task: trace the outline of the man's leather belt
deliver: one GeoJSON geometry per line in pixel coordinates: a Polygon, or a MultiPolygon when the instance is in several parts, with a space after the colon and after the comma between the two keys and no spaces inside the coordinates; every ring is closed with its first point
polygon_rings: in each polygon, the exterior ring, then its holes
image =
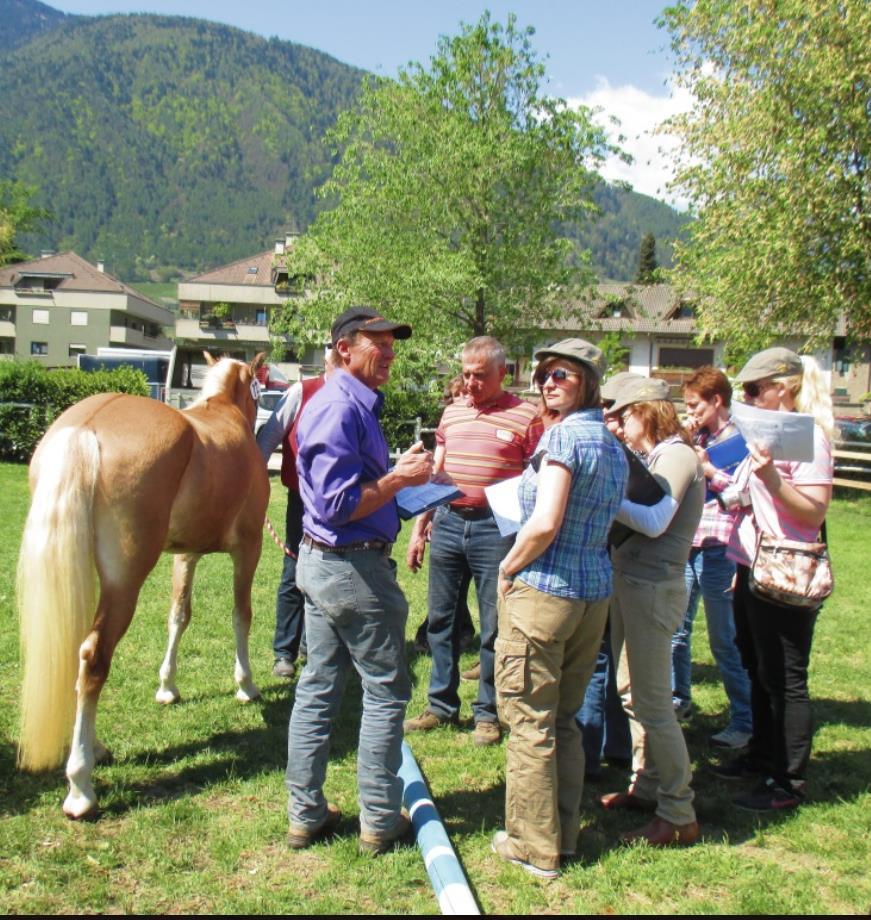
{"type": "Polygon", "coordinates": [[[449,505],[450,511],[458,515],[466,520],[482,520],[492,516],[492,511],[489,506],[478,507],[449,505]]]}
{"type": "Polygon", "coordinates": [[[334,546],[320,542],[305,534],[302,539],[303,544],[312,548],[325,552],[341,554],[350,552],[365,551],[384,551],[390,548],[392,544],[385,541],[375,540],[359,541],[338,546],[334,546]]]}

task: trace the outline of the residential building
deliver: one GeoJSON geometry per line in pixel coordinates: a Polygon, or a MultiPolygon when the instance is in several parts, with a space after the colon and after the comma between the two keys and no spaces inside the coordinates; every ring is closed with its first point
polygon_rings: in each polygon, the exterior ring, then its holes
{"type": "MultiPolygon", "coordinates": [[[[725,341],[717,341],[700,344],[696,341],[698,330],[693,302],[680,297],[674,288],[667,284],[643,285],[620,283],[601,283],[592,300],[573,304],[566,308],[564,315],[536,340],[533,351],[566,337],[579,336],[598,343],[605,335],[617,334],[621,345],[628,350],[627,369],[640,374],[661,377],[669,381],[678,393],[682,382],[697,368],[704,365],[724,366],[725,341]]],[[[848,379],[854,383],[851,390],[842,381],[847,379],[835,365],[833,346],[818,350],[815,354],[835,393],[843,386],[843,399],[856,398],[866,379],[857,365],[848,379]]],[[[804,349],[801,338],[784,337],[779,344],[800,351],[804,349]]],[[[532,359],[522,362],[521,379],[526,380],[532,372],[532,359]]]]}
{"type": "MultiPolygon", "coordinates": [[[[271,311],[285,303],[289,295],[288,277],[284,259],[287,250],[293,243],[294,233],[276,241],[274,248],[210,270],[178,285],[179,310],[175,330],[180,352],[194,356],[197,350],[206,349],[244,360],[251,360],[258,352],[270,350],[271,337],[268,325],[271,311]]],[[[292,343],[289,339],[285,341],[286,359],[279,367],[292,381],[302,374],[314,373],[323,367],[323,349],[311,349],[302,354],[295,354],[292,343]]],[[[197,386],[197,363],[191,367],[191,383],[197,386]]]]}
{"type": "Polygon", "coordinates": [[[98,346],[107,346],[162,350],[172,347],[172,340],[164,333],[164,327],[173,325],[173,313],[105,272],[103,264],[94,265],[70,250],[61,254],[46,253],[39,259],[5,266],[0,271],[0,354],[10,357],[33,358],[50,367],[76,366],[78,354],[96,355],[98,346]]]}

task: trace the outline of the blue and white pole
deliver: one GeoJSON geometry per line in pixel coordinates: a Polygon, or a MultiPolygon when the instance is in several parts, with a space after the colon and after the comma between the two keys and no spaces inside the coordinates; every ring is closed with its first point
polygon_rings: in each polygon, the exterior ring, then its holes
{"type": "Polygon", "coordinates": [[[402,742],[402,761],[399,772],[404,784],[404,803],[410,815],[418,844],[442,914],[449,915],[480,915],[480,911],[471,891],[467,880],[408,743],[402,742]]]}

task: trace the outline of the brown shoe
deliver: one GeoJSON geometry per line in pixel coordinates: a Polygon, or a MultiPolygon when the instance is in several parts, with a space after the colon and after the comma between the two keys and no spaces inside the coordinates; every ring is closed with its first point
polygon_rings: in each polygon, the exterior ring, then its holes
{"type": "Polygon", "coordinates": [[[638,840],[645,840],[649,845],[658,847],[675,846],[689,846],[695,843],[700,835],[700,828],[696,821],[680,825],[674,824],[660,817],[656,816],[648,825],[625,834],[620,838],[624,842],[628,843],[638,840]]]}
{"type": "Polygon", "coordinates": [[[359,847],[362,853],[374,856],[382,855],[388,852],[398,843],[410,835],[412,824],[408,813],[402,809],[394,828],[387,832],[379,833],[361,830],[359,838],[359,847]]]}
{"type": "Polygon", "coordinates": [[[652,800],[648,800],[627,792],[607,793],[599,798],[599,803],[605,810],[632,810],[646,812],[653,812],[656,806],[656,802],[652,800]]]}
{"type": "Polygon", "coordinates": [[[462,680],[469,681],[478,681],[480,678],[480,659],[470,668],[464,671],[460,674],[462,680]]]}
{"type": "Polygon", "coordinates": [[[490,721],[480,721],[475,723],[473,735],[473,741],[476,746],[485,746],[497,744],[501,741],[502,731],[498,722],[490,721]]]}
{"type": "Polygon", "coordinates": [[[333,804],[328,802],[325,815],[320,824],[312,828],[291,823],[287,837],[288,846],[293,849],[303,849],[328,836],[334,832],[341,820],[341,811],[333,804]]]}
{"type": "Polygon", "coordinates": [[[425,732],[446,725],[457,725],[457,718],[444,718],[426,708],[420,715],[414,718],[405,720],[403,724],[403,729],[405,734],[416,732],[425,732]]]}

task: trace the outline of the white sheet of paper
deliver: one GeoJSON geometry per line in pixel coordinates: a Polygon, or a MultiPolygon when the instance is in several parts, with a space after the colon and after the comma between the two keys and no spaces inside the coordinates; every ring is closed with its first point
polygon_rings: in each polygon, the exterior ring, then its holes
{"type": "Polygon", "coordinates": [[[522,476],[517,476],[486,487],[484,488],[485,494],[492,511],[501,535],[508,536],[519,531],[521,519],[521,510],[519,500],[518,487],[522,476]]]}
{"type": "Polygon", "coordinates": [[[732,419],[747,443],[766,447],[774,460],[812,461],[814,448],[814,420],[812,415],[799,413],[760,409],[740,402],[732,402],[732,419]]]}

